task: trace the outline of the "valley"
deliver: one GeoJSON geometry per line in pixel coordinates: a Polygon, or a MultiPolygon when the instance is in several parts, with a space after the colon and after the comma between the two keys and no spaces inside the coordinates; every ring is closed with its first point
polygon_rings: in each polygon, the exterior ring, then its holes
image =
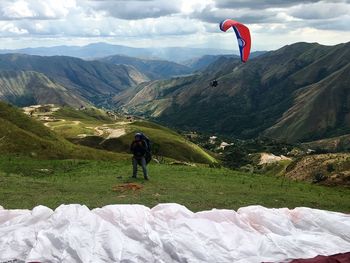
{"type": "Polygon", "coordinates": [[[156,81],[140,85],[122,92],[120,96],[115,96],[114,103],[128,113],[150,117],[165,124],[185,130],[200,131],[230,136],[241,139],[251,139],[261,136],[293,143],[313,141],[348,134],[350,130],[349,116],[349,90],[350,44],[346,43],[335,46],[324,46],[313,43],[296,43],[271,52],[267,52],[245,64],[240,63],[238,59],[221,57],[210,65],[204,70],[195,75],[156,81]],[[217,88],[209,85],[214,78],[219,82],[217,88]]]}
{"type": "Polygon", "coordinates": [[[350,262],[350,0],[310,0],[304,1],[248,0],[175,0],[1,0],[0,8],[0,263],[50,262],[55,263],[98,263],[201,262],[239,263],[282,262],[299,263],[350,262]]]}
{"type": "MultiPolygon", "coordinates": [[[[181,202],[196,210],[214,207],[233,209],[241,205],[258,204],[274,207],[282,206],[307,206],[324,209],[348,211],[346,195],[350,185],[349,174],[350,157],[348,146],[348,61],[330,60],[326,69],[323,63],[331,57],[348,56],[348,44],[329,47],[314,44],[299,43],[271,52],[263,52],[252,59],[249,65],[242,65],[235,56],[208,56],[201,59],[189,61],[184,66],[174,62],[127,57],[119,55],[85,61],[81,59],[55,56],[51,57],[12,54],[0,56],[0,89],[1,99],[24,108],[20,109],[0,102],[0,125],[1,181],[8,185],[15,180],[24,185],[44,185],[48,190],[36,198],[30,190],[26,193],[32,196],[26,206],[32,206],[41,202],[53,208],[57,202],[84,202],[95,207],[111,202],[153,204],[160,202],[181,202]],[[143,132],[152,139],[153,160],[150,167],[152,183],[147,185],[138,179],[130,179],[131,170],[129,147],[135,132],[143,132]],[[118,193],[118,184],[141,184],[141,189],[118,193]],[[71,193],[73,185],[78,188],[84,181],[87,185],[77,192],[62,197],[62,193],[71,193]],[[96,192],[95,201],[88,201],[88,192],[96,192]],[[209,86],[212,79],[217,79],[218,87],[209,86]],[[276,198],[286,191],[291,191],[283,198],[276,198]],[[320,110],[317,105],[329,105],[320,110]]],[[[8,205],[16,208],[20,199],[10,197],[8,205]]]]}

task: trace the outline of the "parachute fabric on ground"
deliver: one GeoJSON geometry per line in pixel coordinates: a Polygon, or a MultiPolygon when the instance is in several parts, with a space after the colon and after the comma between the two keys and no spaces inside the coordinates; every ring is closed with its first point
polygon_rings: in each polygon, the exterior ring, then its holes
{"type": "Polygon", "coordinates": [[[220,30],[224,32],[225,32],[232,27],[234,32],[235,32],[239,47],[241,59],[242,62],[246,62],[248,59],[250,54],[251,46],[251,37],[250,33],[249,28],[242,24],[234,20],[228,19],[226,19],[220,23],[220,30]]]}
{"type": "Polygon", "coordinates": [[[259,206],[242,207],[236,212],[232,210],[213,210],[194,213],[182,206],[175,204],[160,204],[151,209],[140,205],[111,205],[91,210],[81,205],[62,205],[54,211],[41,205],[31,210],[8,210],[0,209],[0,262],[15,260],[30,262],[189,262],[236,262],[240,263],[255,262],[287,262],[293,259],[310,258],[320,255],[331,255],[350,251],[350,215],[307,208],[286,209],[269,209],[259,206]]]}

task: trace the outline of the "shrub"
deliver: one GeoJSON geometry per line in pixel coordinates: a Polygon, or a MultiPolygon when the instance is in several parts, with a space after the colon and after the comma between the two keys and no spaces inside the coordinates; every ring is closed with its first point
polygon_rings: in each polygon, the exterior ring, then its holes
{"type": "Polygon", "coordinates": [[[321,172],[316,172],[313,177],[313,181],[311,182],[315,183],[319,183],[326,180],[328,178],[321,172]]]}

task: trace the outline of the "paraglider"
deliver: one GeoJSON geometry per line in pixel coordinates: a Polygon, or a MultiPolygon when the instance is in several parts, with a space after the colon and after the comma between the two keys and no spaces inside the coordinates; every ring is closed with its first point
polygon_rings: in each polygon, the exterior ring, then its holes
{"type": "Polygon", "coordinates": [[[220,27],[221,31],[225,32],[232,27],[236,35],[240,51],[241,61],[245,63],[248,59],[250,54],[251,44],[251,38],[249,28],[244,25],[234,20],[228,19],[226,19],[220,23],[220,27]]]}
{"type": "Polygon", "coordinates": [[[210,86],[213,87],[217,87],[218,86],[218,82],[215,78],[214,80],[210,82],[210,86]]]}

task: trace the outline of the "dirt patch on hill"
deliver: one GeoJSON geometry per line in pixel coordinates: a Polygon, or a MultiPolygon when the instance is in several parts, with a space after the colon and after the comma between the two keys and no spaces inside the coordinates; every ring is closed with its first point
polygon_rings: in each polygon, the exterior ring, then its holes
{"type": "Polygon", "coordinates": [[[121,184],[113,186],[112,189],[113,191],[118,192],[132,191],[136,191],[142,189],[143,187],[142,185],[135,183],[124,183],[126,184],[121,184]]]}
{"type": "Polygon", "coordinates": [[[282,155],[281,156],[277,156],[273,154],[265,153],[261,153],[261,155],[259,165],[268,164],[274,163],[286,160],[290,160],[291,161],[292,159],[282,155]]]}
{"type": "Polygon", "coordinates": [[[299,160],[293,162],[287,169],[286,176],[293,179],[306,181],[328,185],[341,185],[350,186],[350,153],[344,153],[342,154],[325,154],[305,156],[299,160]]]}
{"type": "Polygon", "coordinates": [[[104,125],[103,126],[99,126],[94,128],[95,131],[95,135],[99,136],[104,137],[107,139],[118,138],[126,134],[126,130],[123,128],[115,128],[117,129],[110,128],[104,125]]]}
{"type": "Polygon", "coordinates": [[[120,128],[118,129],[111,129],[109,130],[110,134],[108,135],[107,139],[116,138],[118,138],[126,134],[126,132],[124,128],[120,128]]]}

